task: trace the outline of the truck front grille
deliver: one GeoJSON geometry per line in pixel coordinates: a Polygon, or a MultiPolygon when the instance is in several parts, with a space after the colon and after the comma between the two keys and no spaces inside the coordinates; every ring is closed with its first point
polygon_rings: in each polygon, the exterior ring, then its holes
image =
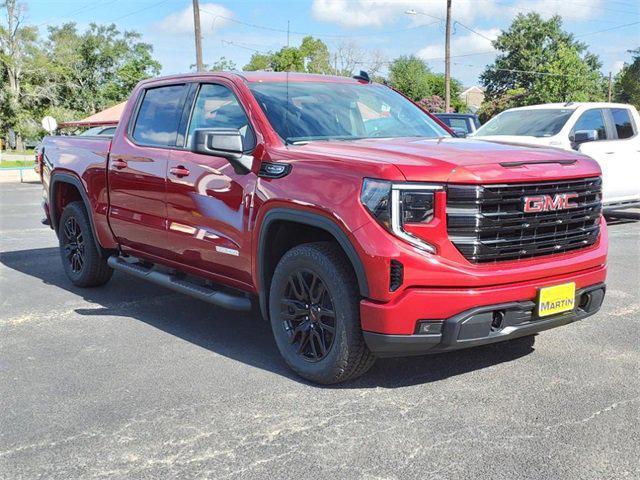
{"type": "Polygon", "coordinates": [[[595,243],[600,233],[601,199],[601,178],[591,178],[585,180],[480,186],[452,185],[447,187],[447,228],[450,239],[463,256],[473,263],[480,263],[523,259],[589,247],[595,243]],[[525,197],[547,197],[552,200],[562,193],[572,194],[571,208],[546,211],[525,213],[524,209],[525,197]]]}

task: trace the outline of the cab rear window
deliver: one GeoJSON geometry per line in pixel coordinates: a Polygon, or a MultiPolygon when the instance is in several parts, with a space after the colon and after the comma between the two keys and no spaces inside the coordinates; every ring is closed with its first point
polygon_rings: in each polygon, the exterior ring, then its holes
{"type": "Polygon", "coordinates": [[[624,139],[632,137],[635,133],[629,110],[622,108],[615,108],[611,110],[613,119],[617,133],[618,139],[624,139]]]}
{"type": "Polygon", "coordinates": [[[184,94],[186,93],[187,86],[183,84],[159,87],[146,90],[138,112],[132,136],[138,143],[153,146],[174,146],[176,142],[178,129],[182,111],[184,94]]]}

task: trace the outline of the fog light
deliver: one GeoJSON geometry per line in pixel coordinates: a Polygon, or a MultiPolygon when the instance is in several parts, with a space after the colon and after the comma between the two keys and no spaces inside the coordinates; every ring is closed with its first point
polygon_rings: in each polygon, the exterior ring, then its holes
{"type": "Polygon", "coordinates": [[[498,311],[493,311],[492,319],[492,323],[491,325],[492,329],[496,330],[501,328],[503,320],[504,320],[505,312],[501,310],[496,310],[498,311]]]}
{"type": "Polygon", "coordinates": [[[423,321],[418,324],[418,328],[417,333],[420,334],[439,334],[442,332],[443,322],[441,321],[423,321]]]}

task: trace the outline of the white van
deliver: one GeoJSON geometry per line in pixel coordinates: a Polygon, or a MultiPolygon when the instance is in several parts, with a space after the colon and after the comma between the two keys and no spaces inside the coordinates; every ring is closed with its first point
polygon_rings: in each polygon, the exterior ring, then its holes
{"type": "Polygon", "coordinates": [[[501,113],[482,126],[472,135],[480,139],[498,142],[549,146],[569,150],[576,150],[593,158],[600,164],[603,174],[603,200],[606,207],[625,207],[640,206],[640,116],[634,106],[625,104],[605,103],[576,103],[571,102],[530,106],[510,109],[501,113]]]}

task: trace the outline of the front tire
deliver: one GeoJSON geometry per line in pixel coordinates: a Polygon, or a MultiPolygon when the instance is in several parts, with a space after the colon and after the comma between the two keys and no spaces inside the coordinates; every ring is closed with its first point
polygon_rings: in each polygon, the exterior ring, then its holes
{"type": "Polygon", "coordinates": [[[318,383],[333,384],[362,375],[373,365],[375,358],[366,346],[362,333],[359,312],[360,297],[355,277],[349,263],[340,249],[328,241],[297,246],[288,251],[279,261],[272,279],[269,300],[269,313],[271,325],[278,348],[289,367],[302,377],[318,383]]]}
{"type": "Polygon", "coordinates": [[[107,260],[99,254],[97,244],[92,232],[90,222],[83,203],[78,201],[70,203],[65,207],[60,219],[58,231],[61,258],[65,272],[73,284],[80,287],[93,287],[102,285],[109,281],[113,273],[113,269],[108,266],[107,260]]]}

